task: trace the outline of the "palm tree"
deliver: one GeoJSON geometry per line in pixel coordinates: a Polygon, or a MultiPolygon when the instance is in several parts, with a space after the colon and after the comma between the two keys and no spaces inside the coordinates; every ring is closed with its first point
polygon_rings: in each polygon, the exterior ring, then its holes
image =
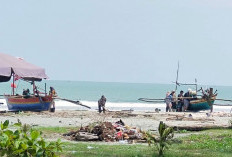
{"type": "Polygon", "coordinates": [[[146,138],[148,142],[149,145],[154,144],[156,147],[159,153],[159,156],[163,156],[163,153],[165,149],[168,149],[168,145],[170,145],[170,139],[172,139],[174,135],[174,129],[171,127],[167,127],[166,124],[161,121],[160,122],[158,130],[159,132],[159,137],[156,138],[155,136],[147,132],[146,134],[146,138]]]}

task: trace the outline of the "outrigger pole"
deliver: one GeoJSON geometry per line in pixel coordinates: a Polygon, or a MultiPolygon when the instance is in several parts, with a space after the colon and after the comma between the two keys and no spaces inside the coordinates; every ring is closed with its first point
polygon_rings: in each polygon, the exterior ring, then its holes
{"type": "Polygon", "coordinates": [[[63,98],[55,97],[52,98],[55,99],[66,101],[77,105],[79,105],[90,109],[92,108],[88,106],[83,104],[79,101],[76,101],[63,98]]]}
{"type": "MultiPolygon", "coordinates": [[[[165,98],[158,99],[160,98],[155,99],[143,98],[139,98],[138,100],[146,102],[164,102],[165,100],[165,98]]],[[[195,99],[192,97],[184,97],[187,99],[195,99]]],[[[184,98],[182,97],[176,97],[177,99],[180,98],[184,98]]]]}

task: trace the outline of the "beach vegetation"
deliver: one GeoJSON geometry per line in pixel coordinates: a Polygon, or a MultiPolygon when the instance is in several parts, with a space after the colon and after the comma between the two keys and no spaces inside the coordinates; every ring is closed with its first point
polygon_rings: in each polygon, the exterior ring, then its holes
{"type": "Polygon", "coordinates": [[[11,126],[9,124],[9,120],[6,120],[3,124],[1,121],[0,136],[0,154],[1,156],[14,157],[21,157],[19,156],[28,157],[34,156],[49,157],[57,157],[56,153],[58,152],[62,152],[62,144],[61,140],[58,139],[57,141],[51,142],[46,141],[41,135],[42,134],[40,131],[33,129],[29,126],[28,125],[24,125],[19,121],[11,126]]]}
{"type": "Polygon", "coordinates": [[[159,125],[158,132],[159,132],[159,136],[157,137],[154,135],[148,132],[146,134],[146,138],[148,142],[149,145],[152,146],[150,145],[155,145],[159,153],[159,156],[163,156],[164,150],[169,148],[170,143],[171,145],[171,140],[174,136],[174,129],[171,127],[167,127],[166,124],[161,121],[159,125]]]}
{"type": "Polygon", "coordinates": [[[43,136],[45,133],[45,135],[49,135],[57,133],[55,134],[61,134],[69,132],[69,131],[78,129],[80,127],[44,127],[40,126],[38,127],[32,127],[35,129],[39,131],[43,132],[43,136]]]}
{"type": "MultiPolygon", "coordinates": [[[[175,138],[170,141],[172,143],[169,147],[168,151],[165,151],[164,156],[167,157],[187,157],[185,156],[192,157],[230,157],[232,153],[232,129],[216,129],[214,130],[207,130],[198,132],[198,134],[189,135],[179,138],[175,138]]],[[[159,156],[157,152],[153,147],[148,147],[147,144],[142,143],[132,144],[126,144],[98,142],[65,142],[63,149],[64,150],[61,154],[62,156],[77,157],[93,157],[91,156],[98,157],[115,156],[126,157],[130,156],[135,157],[159,156]]]]}
{"type": "Polygon", "coordinates": [[[177,133],[189,133],[189,131],[184,129],[183,130],[179,130],[175,132],[177,133]]]}
{"type": "Polygon", "coordinates": [[[64,150],[61,154],[62,156],[75,157],[112,157],[110,156],[117,157],[147,157],[154,156],[155,153],[153,148],[152,147],[148,147],[147,144],[132,144],[134,145],[128,144],[122,144],[112,143],[106,142],[108,143],[98,142],[99,143],[93,142],[75,142],[69,143],[71,142],[65,142],[64,146],[64,150]]]}
{"type": "MultiPolygon", "coordinates": [[[[186,157],[184,156],[193,157],[230,157],[232,153],[232,129],[212,129],[203,131],[194,132],[188,131],[188,134],[184,133],[183,136],[176,138],[170,140],[171,145],[169,145],[169,149],[164,154],[165,157],[186,157]]],[[[157,150],[152,147],[148,147],[146,143],[125,144],[107,142],[79,142],[74,141],[70,142],[65,142],[63,145],[63,152],[57,154],[61,156],[78,157],[89,157],[119,156],[123,157],[132,156],[142,157],[149,156],[158,156],[157,150]]],[[[72,127],[59,127],[61,128],[53,127],[36,127],[34,129],[43,131],[43,135],[46,134],[46,136],[50,138],[53,134],[60,132],[60,134],[64,134],[62,130],[72,130],[72,127]],[[58,130],[58,132],[55,131],[58,130]]],[[[160,136],[157,133],[156,137],[160,136]]]]}
{"type": "MultiPolygon", "coordinates": [[[[182,140],[182,144],[176,145],[178,144],[174,144],[174,150],[179,150],[183,151],[179,154],[189,154],[186,156],[207,156],[211,157],[213,156],[217,157],[220,156],[222,157],[231,156],[232,152],[232,130],[230,129],[219,129],[215,130],[209,130],[200,132],[200,134],[194,134],[184,137],[178,139],[182,140]]],[[[171,152],[173,151],[172,149],[171,152]]]]}

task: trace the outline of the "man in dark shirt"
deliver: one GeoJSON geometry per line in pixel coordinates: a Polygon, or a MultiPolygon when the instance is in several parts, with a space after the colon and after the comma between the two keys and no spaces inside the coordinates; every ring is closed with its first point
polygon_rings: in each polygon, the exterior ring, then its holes
{"type": "Polygon", "coordinates": [[[184,104],[184,97],[183,99],[184,95],[184,93],[181,89],[179,96],[178,94],[178,102],[177,111],[180,112],[182,111],[182,107],[184,104]]]}
{"type": "Polygon", "coordinates": [[[106,109],[105,108],[106,99],[104,95],[102,95],[102,96],[98,101],[98,105],[99,113],[101,113],[103,111],[104,114],[106,109]]]}

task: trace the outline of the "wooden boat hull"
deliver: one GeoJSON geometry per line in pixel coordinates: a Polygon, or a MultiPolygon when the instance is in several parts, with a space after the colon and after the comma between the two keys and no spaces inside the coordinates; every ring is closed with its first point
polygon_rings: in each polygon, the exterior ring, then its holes
{"type": "MultiPolygon", "coordinates": [[[[192,111],[207,110],[211,109],[211,107],[207,101],[208,100],[202,99],[197,99],[199,100],[194,100],[190,101],[190,106],[189,104],[188,110],[192,111]]],[[[211,102],[213,104],[215,100],[216,99],[212,99],[211,102]]]]}
{"type": "Polygon", "coordinates": [[[53,98],[50,96],[43,96],[37,97],[33,96],[28,98],[24,98],[23,96],[5,96],[6,101],[8,108],[8,110],[15,111],[46,111],[50,109],[51,105],[52,101],[53,103],[53,98]]]}

